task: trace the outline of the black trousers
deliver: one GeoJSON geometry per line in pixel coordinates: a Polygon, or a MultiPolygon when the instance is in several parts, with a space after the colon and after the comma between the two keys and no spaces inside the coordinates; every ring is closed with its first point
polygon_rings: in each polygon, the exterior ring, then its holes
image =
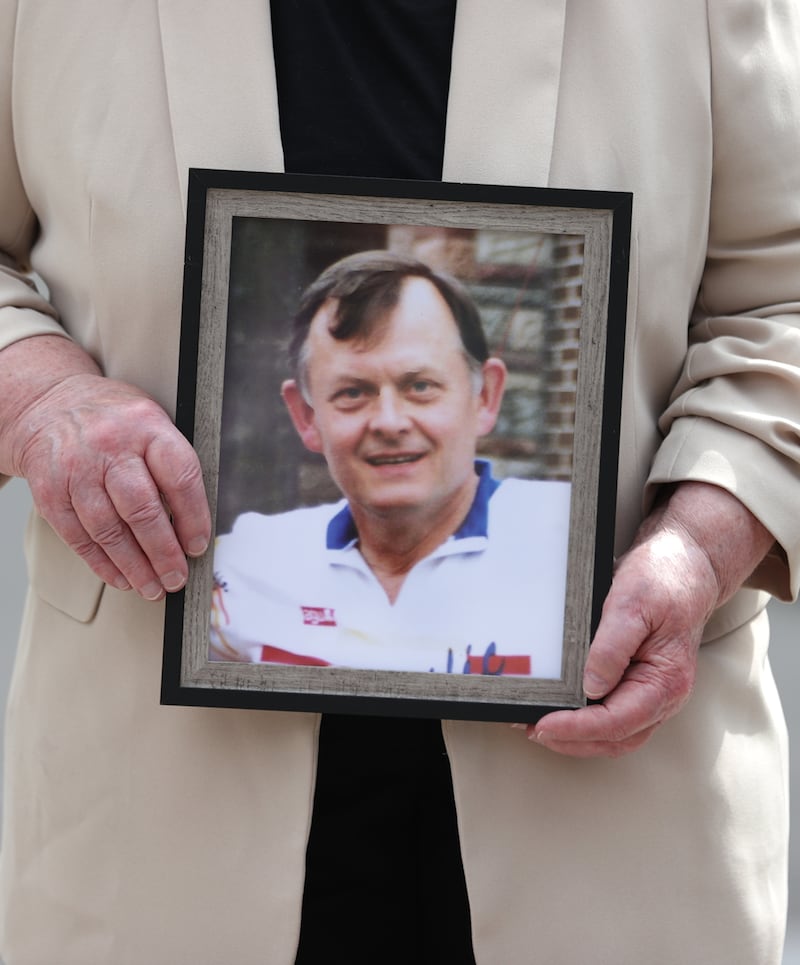
{"type": "Polygon", "coordinates": [[[470,933],[470,917],[460,853],[450,770],[438,721],[330,715],[323,717],[316,792],[308,853],[300,941],[296,965],[319,965],[343,961],[351,965],[474,965],[470,933]]]}

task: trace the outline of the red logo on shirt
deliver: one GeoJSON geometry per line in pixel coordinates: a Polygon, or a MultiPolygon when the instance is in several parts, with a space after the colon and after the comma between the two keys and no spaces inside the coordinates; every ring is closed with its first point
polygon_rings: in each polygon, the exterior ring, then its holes
{"type": "Polygon", "coordinates": [[[333,627],[337,626],[334,609],[326,607],[314,607],[302,606],[301,609],[304,625],[333,627]]]}

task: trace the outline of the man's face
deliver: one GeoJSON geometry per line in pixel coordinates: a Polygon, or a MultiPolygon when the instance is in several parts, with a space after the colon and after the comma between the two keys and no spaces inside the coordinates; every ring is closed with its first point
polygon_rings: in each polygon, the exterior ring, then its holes
{"type": "Polygon", "coordinates": [[[505,369],[497,359],[484,364],[484,388],[478,388],[465,358],[457,325],[444,299],[427,279],[411,277],[404,281],[397,304],[388,314],[385,327],[374,339],[338,341],[329,334],[336,307],[334,300],[324,304],[312,320],[306,345],[308,402],[303,400],[294,382],[284,384],[284,397],[306,447],[324,454],[332,475],[356,514],[360,511],[380,516],[418,512],[435,517],[474,486],[474,459],[477,438],[493,428],[502,393],[505,369]]]}

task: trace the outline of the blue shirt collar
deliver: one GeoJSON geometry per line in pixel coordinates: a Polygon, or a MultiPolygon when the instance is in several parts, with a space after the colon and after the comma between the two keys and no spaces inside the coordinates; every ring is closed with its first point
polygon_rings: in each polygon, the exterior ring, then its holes
{"type": "MultiPolygon", "coordinates": [[[[477,459],[475,463],[475,471],[479,478],[478,485],[470,510],[460,526],[453,535],[454,539],[488,536],[488,516],[489,500],[500,484],[499,480],[494,479],[491,474],[491,465],[488,461],[477,459]]],[[[345,549],[358,538],[357,529],[348,504],[346,504],[333,516],[327,527],[326,546],[329,550],[345,549]]]]}

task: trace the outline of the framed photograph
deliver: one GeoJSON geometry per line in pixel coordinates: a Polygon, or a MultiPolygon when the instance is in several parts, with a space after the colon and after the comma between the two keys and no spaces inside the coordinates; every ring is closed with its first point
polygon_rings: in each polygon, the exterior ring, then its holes
{"type": "Polygon", "coordinates": [[[550,710],[583,706],[582,669],[611,577],[632,196],[627,193],[195,170],[190,174],[177,423],[199,453],[213,515],[215,540],[205,557],[191,562],[186,590],[167,599],[161,703],[269,709],[531,722],[550,710]]]}

